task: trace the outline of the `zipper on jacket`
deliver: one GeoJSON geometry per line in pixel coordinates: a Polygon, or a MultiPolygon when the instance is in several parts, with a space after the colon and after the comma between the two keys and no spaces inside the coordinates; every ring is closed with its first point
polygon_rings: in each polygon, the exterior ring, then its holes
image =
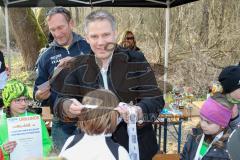
{"type": "Polygon", "coordinates": [[[66,49],[69,56],[70,53],[68,49],[66,49]]]}

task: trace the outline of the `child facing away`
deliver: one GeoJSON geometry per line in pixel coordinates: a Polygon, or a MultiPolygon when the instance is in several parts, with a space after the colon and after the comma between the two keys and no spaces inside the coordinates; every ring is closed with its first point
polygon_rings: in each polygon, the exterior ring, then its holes
{"type": "Polygon", "coordinates": [[[77,160],[81,159],[88,160],[130,160],[128,153],[123,147],[118,144],[113,142],[111,138],[112,133],[114,132],[118,124],[118,120],[119,114],[114,108],[118,105],[118,98],[110,91],[102,89],[98,89],[88,93],[83,99],[82,103],[85,107],[78,118],[79,120],[77,125],[83,132],[80,134],[69,137],[64,145],[62,150],[59,156],[71,160],[77,160]]]}
{"type": "MultiPolygon", "coordinates": [[[[33,116],[38,114],[32,113],[27,111],[28,105],[28,101],[30,97],[28,91],[27,86],[18,80],[9,80],[4,88],[2,92],[2,94],[4,105],[4,112],[0,120],[0,143],[1,149],[3,152],[4,158],[5,160],[9,160],[10,158],[10,153],[12,153],[17,145],[18,145],[16,141],[9,141],[8,138],[8,133],[7,118],[16,117],[18,117],[33,116]]],[[[42,135],[43,155],[43,156],[47,156],[52,149],[52,142],[49,136],[47,129],[43,120],[41,120],[42,135]]]]}
{"type": "Polygon", "coordinates": [[[228,127],[232,114],[234,105],[227,100],[226,96],[219,93],[208,98],[205,102],[200,110],[200,127],[194,128],[192,129],[193,133],[187,136],[187,141],[184,146],[183,151],[181,154],[181,160],[230,160],[229,156],[226,150],[226,146],[229,135],[232,130],[228,127]]]}
{"type": "MultiPolygon", "coordinates": [[[[238,113],[240,110],[240,66],[226,66],[221,72],[218,78],[218,79],[222,86],[223,91],[222,93],[227,96],[228,101],[229,101],[234,104],[238,106],[238,113]]],[[[233,125],[233,128],[239,124],[240,118],[239,116],[236,116],[231,119],[231,128],[233,125]]]]}

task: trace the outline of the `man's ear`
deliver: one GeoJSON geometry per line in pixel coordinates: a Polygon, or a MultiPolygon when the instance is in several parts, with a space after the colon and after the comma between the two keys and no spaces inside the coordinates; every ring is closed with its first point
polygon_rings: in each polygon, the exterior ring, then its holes
{"type": "Polygon", "coordinates": [[[114,31],[114,40],[117,41],[117,37],[118,35],[117,31],[114,31]]]}
{"type": "Polygon", "coordinates": [[[85,38],[87,42],[88,43],[89,43],[89,39],[87,34],[85,34],[85,38]]]}
{"type": "Polygon", "coordinates": [[[72,30],[74,28],[74,24],[75,25],[73,20],[71,19],[69,22],[69,24],[72,30]]]}

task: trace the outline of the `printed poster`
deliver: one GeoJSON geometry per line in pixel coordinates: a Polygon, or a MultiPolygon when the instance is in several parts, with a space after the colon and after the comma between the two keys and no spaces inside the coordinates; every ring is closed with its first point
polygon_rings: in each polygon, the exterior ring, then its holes
{"type": "Polygon", "coordinates": [[[16,141],[17,144],[14,150],[10,155],[10,159],[13,160],[27,160],[27,159],[43,157],[42,135],[41,124],[40,115],[35,116],[15,117],[7,119],[9,141],[16,141]]]}

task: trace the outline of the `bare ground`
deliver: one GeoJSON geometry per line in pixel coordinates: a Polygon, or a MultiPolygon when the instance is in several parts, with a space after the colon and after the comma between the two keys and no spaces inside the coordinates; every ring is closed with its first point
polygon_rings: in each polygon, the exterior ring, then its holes
{"type": "MultiPolygon", "coordinates": [[[[192,118],[188,120],[184,120],[182,124],[182,133],[181,142],[181,146],[180,150],[182,151],[184,144],[185,144],[186,138],[189,133],[191,133],[191,129],[196,126],[199,122],[199,117],[192,117],[192,118]]],[[[176,154],[177,152],[177,140],[174,136],[178,137],[177,136],[177,132],[176,134],[174,127],[171,125],[168,126],[167,143],[167,154],[176,154]],[[173,133],[173,135],[170,134],[173,133]]],[[[162,126],[161,139],[161,152],[163,149],[163,128],[162,126]]],[[[178,126],[175,127],[178,129],[178,126]]]]}

